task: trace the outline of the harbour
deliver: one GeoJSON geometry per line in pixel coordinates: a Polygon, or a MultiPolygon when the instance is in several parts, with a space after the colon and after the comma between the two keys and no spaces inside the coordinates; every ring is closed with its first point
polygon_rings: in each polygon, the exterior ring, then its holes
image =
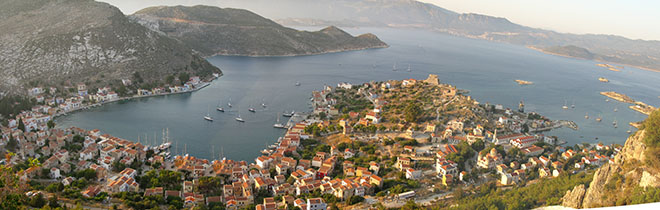
{"type": "Polygon", "coordinates": [[[585,142],[623,143],[628,135],[625,128],[614,129],[610,123],[616,118],[620,124],[641,121],[645,116],[629,109],[621,109],[626,105],[618,101],[607,102],[599,92],[613,90],[653,105],[659,104],[658,96],[649,96],[648,92],[658,92],[660,76],[656,73],[630,68],[623,69],[619,72],[595,70],[600,69],[594,62],[548,55],[525,48],[511,45],[449,36],[427,32],[418,32],[416,41],[410,41],[411,33],[392,29],[365,28],[348,30],[352,33],[374,31],[390,44],[391,48],[298,57],[273,57],[255,58],[235,56],[219,56],[208,58],[211,63],[221,68],[224,75],[197,92],[120,101],[58,117],[58,127],[76,126],[87,129],[101,129],[105,133],[128,139],[170,128],[170,134],[178,143],[172,146],[179,155],[186,143],[186,152],[199,157],[211,157],[211,144],[216,148],[224,147],[226,157],[237,160],[250,160],[259,155],[264,146],[276,142],[285,130],[273,127],[279,115],[281,122],[290,127],[298,115],[309,110],[310,91],[319,90],[325,85],[334,85],[341,82],[356,84],[372,81],[385,81],[391,79],[424,79],[430,73],[437,74],[442,82],[462,87],[468,95],[483,103],[500,104],[506,107],[516,107],[522,97],[527,112],[536,112],[555,120],[573,121],[580,128],[576,130],[566,127],[545,132],[546,135],[554,135],[570,144],[585,142]],[[225,112],[215,111],[209,113],[215,121],[211,122],[202,119],[209,107],[215,108],[219,104],[231,103],[233,107],[223,106],[225,112]],[[536,82],[524,88],[508,79],[517,75],[525,75],[525,79],[536,82]],[[576,108],[564,109],[560,108],[568,99],[576,108]],[[400,71],[392,71],[392,66],[395,61],[401,66],[406,66],[400,71]],[[281,114],[294,110],[296,114],[289,120],[281,114]],[[607,77],[611,82],[603,83],[593,79],[600,76],[607,77]],[[510,58],[525,58],[527,63],[519,63],[510,58]],[[240,123],[235,120],[239,115],[246,122],[240,123]],[[593,120],[600,115],[604,123],[593,120]],[[251,105],[255,109],[255,113],[247,111],[251,105]],[[414,71],[405,71],[409,64],[414,71]],[[585,112],[592,118],[585,119],[585,112]],[[267,107],[257,106],[265,102],[267,107]],[[619,106],[618,113],[612,110],[619,106]],[[137,122],[133,126],[126,122],[137,122]],[[422,53],[429,56],[420,57],[422,53]]]}

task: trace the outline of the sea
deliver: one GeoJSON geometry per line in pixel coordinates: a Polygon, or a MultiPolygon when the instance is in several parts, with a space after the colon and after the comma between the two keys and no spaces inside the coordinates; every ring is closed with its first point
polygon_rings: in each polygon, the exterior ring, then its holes
{"type": "MultiPolygon", "coordinates": [[[[623,144],[628,136],[627,130],[636,131],[627,123],[644,120],[647,116],[629,109],[627,104],[612,100],[608,101],[599,91],[616,91],[657,107],[660,103],[660,73],[625,66],[619,73],[596,66],[598,62],[545,54],[522,46],[454,36],[421,30],[382,28],[347,28],[350,34],[373,33],[391,46],[384,48],[306,56],[284,57],[215,56],[206,59],[222,70],[224,75],[205,88],[192,93],[153,97],[117,102],[67,115],[56,119],[57,127],[64,128],[74,126],[86,129],[97,129],[114,136],[150,145],[162,144],[164,128],[168,130],[173,154],[187,154],[202,158],[217,159],[223,157],[231,159],[251,161],[260,155],[261,150],[276,142],[285,130],[271,127],[283,112],[303,112],[311,110],[310,103],[311,91],[321,89],[326,85],[335,86],[341,82],[360,84],[371,81],[414,79],[424,79],[430,74],[437,74],[442,83],[447,83],[469,91],[468,95],[481,103],[499,104],[516,110],[520,101],[524,101],[526,111],[539,113],[553,120],[569,120],[578,123],[579,129],[560,128],[544,134],[558,137],[569,145],[585,143],[623,144]],[[532,81],[533,85],[520,86],[514,79],[532,81]],[[207,113],[215,119],[211,122],[202,119],[207,113]],[[610,79],[609,84],[598,81],[599,77],[610,79]],[[244,119],[244,124],[234,120],[239,115],[244,119]],[[224,107],[225,113],[214,110],[218,106],[224,107]],[[602,117],[602,122],[594,121],[598,116],[602,117]],[[249,112],[249,108],[257,109],[255,113],[249,112]],[[618,121],[618,129],[611,124],[618,121]]],[[[288,118],[280,117],[284,123],[288,118]]]]}

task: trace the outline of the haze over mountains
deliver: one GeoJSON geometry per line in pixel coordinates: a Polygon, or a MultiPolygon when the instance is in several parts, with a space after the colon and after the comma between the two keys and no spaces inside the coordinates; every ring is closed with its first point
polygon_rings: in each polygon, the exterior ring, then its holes
{"type": "MultiPolygon", "coordinates": [[[[475,14],[461,14],[430,4],[409,0],[278,0],[275,8],[270,0],[227,0],[223,1],[198,1],[206,4],[224,7],[244,8],[285,25],[316,26],[334,25],[340,27],[354,26],[363,27],[369,26],[411,28],[419,28],[461,36],[536,47],[550,52],[573,56],[582,54],[590,56],[580,58],[601,60],[660,70],[660,41],[632,40],[624,37],[611,35],[582,35],[562,33],[547,30],[531,28],[513,23],[504,18],[475,14]]],[[[155,4],[163,4],[167,2],[187,3],[178,1],[150,1],[155,4]]]]}
{"type": "Polygon", "coordinates": [[[163,32],[169,36],[180,40],[205,56],[216,55],[279,56],[306,55],[353,50],[388,47],[373,34],[365,34],[354,37],[336,27],[329,27],[317,32],[300,31],[282,26],[253,12],[241,9],[225,9],[209,6],[196,6],[190,7],[177,6],[173,7],[151,7],[143,9],[130,16],[139,23],[153,30],[163,32]]]}
{"type": "Polygon", "coordinates": [[[0,4],[0,74],[1,79],[0,93],[16,93],[25,92],[25,88],[39,86],[46,87],[53,86],[57,87],[72,86],[78,83],[93,84],[97,87],[121,84],[121,79],[132,79],[136,72],[148,83],[165,78],[163,76],[185,72],[201,76],[220,71],[179,41],[152,31],[136,23],[130,22],[123,13],[111,5],[90,0],[2,0],[0,4]]]}

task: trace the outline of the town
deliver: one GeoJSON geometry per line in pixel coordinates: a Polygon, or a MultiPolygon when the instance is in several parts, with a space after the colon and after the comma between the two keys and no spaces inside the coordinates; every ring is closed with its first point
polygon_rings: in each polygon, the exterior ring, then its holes
{"type": "MultiPolygon", "coordinates": [[[[313,112],[296,114],[301,121],[292,122],[278,142],[252,162],[224,159],[214,160],[202,159],[186,154],[170,155],[171,143],[166,140],[160,145],[148,145],[102,133],[103,128],[88,130],[74,128],[56,129],[51,117],[82,107],[81,101],[91,104],[118,99],[117,93],[100,88],[94,96],[86,94],[84,85],[77,85],[79,95],[65,100],[41,98],[46,105],[39,105],[18,115],[1,128],[2,134],[0,145],[7,150],[1,163],[27,186],[21,191],[40,208],[46,204],[52,207],[61,205],[106,208],[149,209],[153,208],[238,209],[339,209],[398,208],[410,202],[428,206],[440,200],[451,201],[454,190],[492,182],[503,188],[590,170],[608,162],[621,150],[622,145],[582,144],[567,146],[555,137],[544,135],[540,132],[572,124],[565,121],[552,121],[535,112],[527,113],[521,100],[517,111],[499,105],[481,104],[456,87],[441,83],[436,74],[423,80],[409,79],[398,81],[369,82],[359,85],[344,83],[312,92],[313,112]]],[[[191,78],[187,86],[170,88],[170,92],[187,91],[205,85],[199,79],[191,78]]],[[[150,90],[140,89],[136,95],[143,96],[161,94],[163,90],[155,88],[150,90]]]]}

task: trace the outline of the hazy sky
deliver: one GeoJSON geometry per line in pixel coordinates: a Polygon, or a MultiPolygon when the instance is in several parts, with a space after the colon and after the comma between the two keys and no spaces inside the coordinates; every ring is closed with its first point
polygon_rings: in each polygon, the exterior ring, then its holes
{"type": "Polygon", "coordinates": [[[461,13],[476,13],[506,18],[515,23],[532,27],[554,30],[560,32],[583,34],[587,33],[596,34],[610,34],[621,35],[633,39],[660,40],[660,1],[656,0],[419,0],[423,2],[432,3],[441,7],[461,13]]]}
{"type": "MultiPolygon", "coordinates": [[[[624,36],[633,39],[660,40],[660,0],[418,0],[423,2],[427,2],[460,13],[476,13],[506,18],[515,23],[536,28],[548,29],[566,33],[587,34],[611,34],[624,36]]],[[[159,5],[175,5],[180,4],[187,5],[204,4],[217,6],[223,4],[224,0],[98,0],[112,4],[120,8],[124,13],[129,14],[145,7],[159,5]]],[[[268,7],[273,5],[262,5],[268,7]]]]}

